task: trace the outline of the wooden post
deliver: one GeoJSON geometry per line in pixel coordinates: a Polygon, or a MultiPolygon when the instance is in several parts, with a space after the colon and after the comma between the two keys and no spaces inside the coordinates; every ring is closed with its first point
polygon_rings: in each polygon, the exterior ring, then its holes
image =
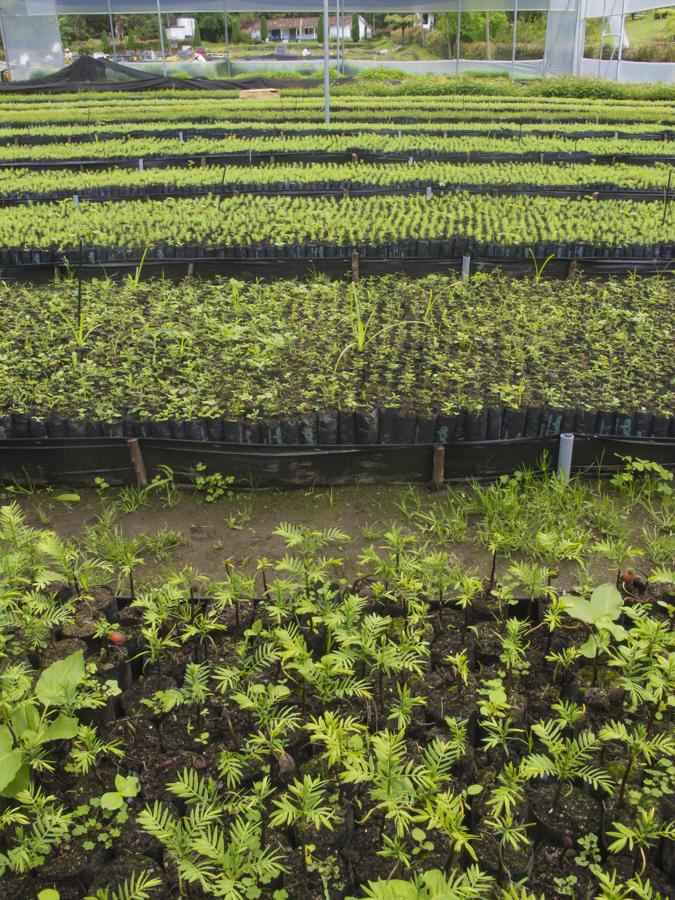
{"type": "Polygon", "coordinates": [[[351,156],[352,160],[352,164],[357,164],[358,162],[358,153],[354,152],[352,152],[351,156]]]}
{"type": "Polygon", "coordinates": [[[127,444],[130,455],[132,466],[136,476],[137,485],[140,489],[147,487],[148,483],[147,475],[141,449],[138,438],[127,438],[127,444]]]}
{"type": "Polygon", "coordinates": [[[436,491],[441,490],[443,486],[444,480],[445,444],[435,444],[433,448],[433,462],[432,471],[431,490],[436,491]]]}
{"type": "Polygon", "coordinates": [[[567,279],[572,280],[576,278],[577,272],[577,260],[571,260],[568,266],[567,279]]]}
{"type": "Polygon", "coordinates": [[[360,277],[359,268],[359,264],[360,258],[358,252],[352,252],[352,282],[358,282],[360,277]]]}

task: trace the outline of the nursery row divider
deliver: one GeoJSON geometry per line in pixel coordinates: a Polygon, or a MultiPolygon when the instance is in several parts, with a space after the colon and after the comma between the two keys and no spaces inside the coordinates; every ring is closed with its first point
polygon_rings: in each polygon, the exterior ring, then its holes
{"type": "MultiPolygon", "coordinates": [[[[454,138],[473,137],[500,138],[507,139],[542,136],[547,133],[538,129],[524,133],[513,128],[502,128],[491,130],[471,128],[441,129],[411,128],[404,131],[377,120],[373,123],[381,127],[365,130],[352,122],[338,132],[327,130],[317,122],[315,127],[296,129],[280,127],[269,123],[268,127],[254,129],[243,124],[233,123],[234,127],[214,127],[206,129],[190,129],[188,135],[189,140],[201,138],[218,140],[230,137],[252,138],[281,137],[318,137],[338,134],[343,137],[357,137],[363,134],[383,136],[395,136],[399,139],[410,136],[454,138]]],[[[78,135],[74,142],[71,135],[38,135],[40,140],[22,140],[33,135],[19,135],[9,138],[2,138],[2,128],[13,126],[0,124],[0,146],[49,146],[63,143],[74,144],[102,143],[123,139],[157,139],[168,140],[177,138],[180,143],[185,143],[185,131],[172,128],[152,130],[140,128],[123,132],[85,133],[78,135]]],[[[612,136],[608,131],[590,130],[568,131],[556,131],[553,136],[562,139],[574,140],[614,138],[629,141],[648,141],[661,144],[675,138],[675,131],[615,132],[612,136]]],[[[300,120],[288,120],[291,125],[300,120]]],[[[461,119],[448,121],[465,122],[461,119]]]]}
{"type": "Polygon", "coordinates": [[[339,185],[328,183],[323,187],[286,187],[282,184],[224,185],[225,166],[220,186],[175,186],[158,183],[157,187],[165,190],[142,189],[128,195],[116,192],[114,184],[92,189],[90,197],[86,195],[87,188],[80,188],[80,193],[72,195],[70,191],[54,192],[55,196],[44,193],[22,192],[21,196],[0,196],[0,207],[14,207],[37,204],[49,204],[72,197],[73,204],[77,206],[81,200],[90,203],[112,203],[142,201],[164,201],[170,198],[192,200],[217,197],[219,207],[224,199],[245,195],[265,198],[286,197],[334,197],[338,199],[348,199],[352,197],[399,196],[425,195],[430,200],[433,191],[439,196],[449,196],[459,191],[474,196],[546,197],[560,199],[591,198],[598,201],[612,200],[616,201],[651,202],[664,201],[664,218],[669,198],[669,188],[642,189],[619,186],[614,189],[598,189],[591,192],[592,185],[524,186],[502,184],[478,185],[461,183],[421,187],[393,185],[339,185]]]}
{"type": "MultiPolygon", "coordinates": [[[[675,165],[675,155],[662,153],[637,154],[627,153],[613,155],[583,151],[551,151],[546,155],[533,150],[520,153],[505,151],[482,151],[466,152],[438,150],[415,154],[405,150],[405,156],[395,152],[359,148],[355,150],[338,150],[276,151],[275,156],[276,164],[288,162],[317,163],[334,162],[338,163],[361,162],[384,164],[405,162],[409,160],[460,163],[538,162],[548,166],[561,163],[598,164],[615,165],[619,163],[651,167],[661,163],[675,165]]],[[[207,154],[153,156],[144,158],[125,156],[106,158],[92,157],[81,159],[44,159],[37,161],[19,158],[0,162],[0,170],[21,168],[36,171],[66,170],[81,171],[115,168],[136,168],[189,167],[204,159],[206,164],[255,165],[269,164],[269,151],[257,151],[254,157],[252,149],[247,152],[235,151],[207,154]]]]}
{"type": "MultiPolygon", "coordinates": [[[[312,272],[322,272],[337,280],[353,279],[400,272],[410,277],[434,273],[461,272],[464,281],[474,272],[487,272],[498,269],[510,277],[518,278],[535,276],[538,270],[548,279],[567,279],[582,276],[591,278],[620,276],[635,272],[644,276],[675,276],[675,261],[671,247],[666,247],[663,255],[637,256],[550,256],[535,255],[532,259],[511,255],[466,255],[430,256],[419,254],[408,256],[380,256],[359,254],[358,262],[351,255],[259,256],[226,256],[224,252],[209,256],[173,256],[149,257],[144,260],[141,277],[145,279],[160,274],[173,281],[182,280],[188,274],[208,279],[221,275],[249,280],[259,278],[273,281],[286,278],[303,277],[312,272]]],[[[7,281],[41,283],[57,278],[58,271],[78,262],[77,252],[73,261],[65,253],[59,258],[49,258],[49,251],[16,251],[15,256],[32,257],[20,262],[15,258],[0,264],[0,278],[7,281]]],[[[86,261],[86,250],[81,272],[83,279],[99,278],[103,272],[114,279],[139,270],[140,258],[86,261]]]]}

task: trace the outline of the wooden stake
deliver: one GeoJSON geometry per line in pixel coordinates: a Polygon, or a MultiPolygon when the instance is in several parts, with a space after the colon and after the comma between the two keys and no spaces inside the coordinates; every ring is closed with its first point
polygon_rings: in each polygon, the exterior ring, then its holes
{"type": "Polygon", "coordinates": [[[577,272],[577,260],[571,260],[568,266],[567,279],[572,280],[576,278],[577,272]]]}
{"type": "Polygon", "coordinates": [[[140,489],[147,487],[148,483],[147,475],[141,449],[138,438],[128,438],[127,443],[134,472],[136,476],[137,485],[140,489]]]}
{"type": "Polygon", "coordinates": [[[435,444],[433,448],[433,462],[431,488],[432,491],[437,491],[442,489],[444,482],[445,444],[435,444]]]}
{"type": "Polygon", "coordinates": [[[352,282],[358,282],[360,277],[359,268],[359,264],[360,258],[358,252],[352,252],[352,282]]]}

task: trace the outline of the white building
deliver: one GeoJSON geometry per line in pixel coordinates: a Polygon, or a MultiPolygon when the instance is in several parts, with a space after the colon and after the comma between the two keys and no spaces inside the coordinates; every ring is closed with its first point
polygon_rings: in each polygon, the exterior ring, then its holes
{"type": "MultiPolygon", "coordinates": [[[[272,17],[267,19],[268,41],[277,43],[284,42],[314,41],[318,39],[318,29],[319,17],[310,15],[299,17],[272,17]]],[[[337,39],[339,29],[340,40],[351,41],[352,15],[345,15],[340,17],[339,24],[336,16],[329,17],[329,40],[337,39]]],[[[372,29],[363,16],[359,15],[359,40],[368,39],[372,34],[372,29]]],[[[260,23],[257,19],[252,25],[243,26],[243,30],[248,32],[253,40],[261,40],[260,23]]]]}
{"type": "Polygon", "coordinates": [[[176,25],[171,27],[166,28],[166,36],[169,42],[176,43],[180,43],[186,41],[191,41],[194,37],[196,22],[194,18],[184,17],[178,17],[176,20],[176,25]]]}

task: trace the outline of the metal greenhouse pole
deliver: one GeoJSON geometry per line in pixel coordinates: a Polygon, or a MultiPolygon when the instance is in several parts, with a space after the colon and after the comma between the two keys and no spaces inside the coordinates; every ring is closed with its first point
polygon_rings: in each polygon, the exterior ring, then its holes
{"type": "Polygon", "coordinates": [[[325,112],[324,119],[326,124],[330,124],[330,72],[329,67],[330,63],[329,52],[329,0],[323,0],[324,44],[323,48],[324,70],[324,102],[325,112]]]}
{"type": "Polygon", "coordinates": [[[226,57],[227,75],[229,79],[231,76],[231,61],[229,35],[229,19],[227,6],[227,2],[224,2],[224,21],[225,35],[226,57]]]}
{"type": "Polygon", "coordinates": [[[457,17],[457,28],[456,51],[456,74],[459,75],[460,69],[460,43],[461,21],[461,0],[459,0],[458,4],[457,17]]]}
{"type": "Polygon", "coordinates": [[[512,55],[511,64],[511,80],[514,80],[514,73],[516,53],[517,33],[518,0],[515,0],[514,10],[513,29],[512,55]]]}
{"type": "Polygon", "coordinates": [[[626,11],[625,13],[626,0],[623,0],[622,4],[621,19],[618,53],[616,71],[616,81],[619,82],[625,35],[625,21],[626,11]]]}
{"type": "Polygon", "coordinates": [[[165,51],[163,28],[161,16],[160,0],[157,0],[157,11],[159,28],[160,42],[162,57],[163,74],[166,78],[167,72],[167,65],[165,51]]]}
{"type": "Polygon", "coordinates": [[[114,23],[111,4],[111,0],[107,0],[109,23],[110,27],[111,39],[113,50],[114,63],[118,63],[117,54],[116,44],[114,23]]]}

